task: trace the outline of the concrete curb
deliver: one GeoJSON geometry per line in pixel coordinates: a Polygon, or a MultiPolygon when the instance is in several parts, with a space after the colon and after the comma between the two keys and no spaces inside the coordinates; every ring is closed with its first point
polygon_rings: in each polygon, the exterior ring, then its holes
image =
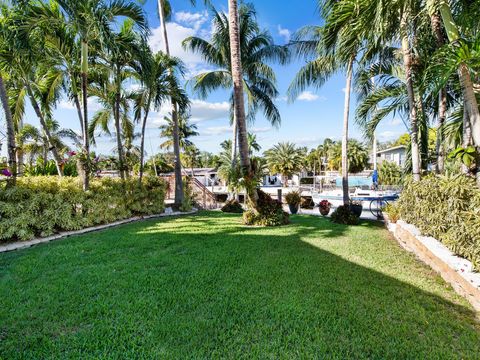
{"type": "Polygon", "coordinates": [[[122,220],[107,224],[90,227],[78,230],[61,232],[51,236],[40,238],[35,238],[31,240],[11,243],[0,246],[0,253],[1,253],[28,248],[38,244],[48,243],[49,242],[62,239],[69,237],[107,229],[130,223],[151,219],[178,216],[189,215],[197,213],[199,209],[195,209],[189,212],[175,212],[158,214],[152,215],[138,216],[122,220]]]}
{"type": "Polygon", "coordinates": [[[394,236],[400,245],[406,250],[413,253],[422,261],[428,265],[435,271],[439,273],[444,280],[450,284],[458,294],[466,298],[475,309],[480,312],[480,273],[474,272],[472,263],[471,262],[452,253],[446,246],[436,239],[432,237],[422,236],[418,228],[401,220],[393,223],[386,219],[385,222],[387,228],[394,236]]]}

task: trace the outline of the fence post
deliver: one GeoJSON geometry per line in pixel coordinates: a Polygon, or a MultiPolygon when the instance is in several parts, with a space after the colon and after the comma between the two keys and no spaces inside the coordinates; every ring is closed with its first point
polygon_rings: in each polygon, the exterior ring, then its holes
{"type": "Polygon", "coordinates": [[[282,203],[282,189],[277,189],[277,198],[280,203],[282,203]]]}

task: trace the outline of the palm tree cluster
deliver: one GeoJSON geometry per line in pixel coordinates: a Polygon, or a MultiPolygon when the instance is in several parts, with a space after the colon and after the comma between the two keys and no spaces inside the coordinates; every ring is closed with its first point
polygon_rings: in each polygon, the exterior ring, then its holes
{"type": "MultiPolygon", "coordinates": [[[[372,139],[379,123],[390,115],[400,116],[406,125],[410,135],[410,168],[414,180],[418,180],[428,164],[429,127],[437,126],[437,138],[435,160],[437,173],[444,172],[445,154],[459,147],[475,147],[476,167],[480,166],[479,156],[480,138],[479,93],[477,84],[479,80],[478,46],[480,42],[478,17],[480,10],[479,1],[415,0],[388,0],[380,2],[373,0],[319,0],[318,5],[324,22],[323,26],[308,26],[297,32],[290,45],[298,55],[307,60],[306,64],[298,73],[291,85],[289,95],[292,100],[308,86],[320,87],[334,74],[341,72],[346,76],[342,162],[344,202],[348,203],[348,134],[350,102],[352,87],[357,91],[359,100],[354,120],[364,129],[367,138],[372,139]]],[[[475,172],[480,183],[480,171],[471,168],[475,172]]]]}
{"type": "MultiPolygon", "coordinates": [[[[21,173],[26,152],[31,158],[41,154],[44,163],[51,155],[59,176],[63,175],[64,155],[71,150],[61,139],[68,138],[77,146],[75,153],[82,177],[84,190],[88,190],[93,156],[89,146],[95,143],[96,136],[102,133],[112,135],[116,142],[115,151],[120,175],[122,179],[129,175],[133,157],[140,161],[139,182],[143,178],[146,126],[150,111],[157,110],[166,102],[174,103],[176,112],[187,113],[189,100],[181,85],[184,68],[181,60],[170,56],[164,52],[153,53],[147,42],[149,31],[145,13],[137,2],[125,0],[53,0],[43,2],[29,1],[14,1],[9,5],[3,4],[0,9],[0,95],[7,125],[7,140],[9,169],[12,174],[11,183],[15,183],[17,173],[21,173]],[[80,130],[78,134],[70,129],[60,129],[53,111],[65,97],[76,110],[80,130]],[[40,124],[40,130],[24,122],[27,100],[31,104],[40,124]],[[96,99],[102,107],[89,117],[89,99],[96,99]],[[140,147],[135,147],[132,141],[140,136],[140,147]],[[141,134],[135,134],[135,123],[141,126],[141,134]]],[[[173,136],[179,129],[173,129],[173,136]]]]}

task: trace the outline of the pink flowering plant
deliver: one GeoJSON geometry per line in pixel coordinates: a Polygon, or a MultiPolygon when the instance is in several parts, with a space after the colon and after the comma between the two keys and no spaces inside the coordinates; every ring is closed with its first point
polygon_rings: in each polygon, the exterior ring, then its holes
{"type": "Polygon", "coordinates": [[[319,204],[319,208],[323,210],[330,210],[330,209],[332,205],[328,200],[322,200],[319,204]]]}

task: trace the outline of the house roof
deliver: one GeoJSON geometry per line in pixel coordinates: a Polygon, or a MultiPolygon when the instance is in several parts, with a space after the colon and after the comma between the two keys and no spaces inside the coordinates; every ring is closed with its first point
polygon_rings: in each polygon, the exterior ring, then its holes
{"type": "Polygon", "coordinates": [[[393,151],[401,149],[405,150],[406,148],[407,147],[403,145],[399,145],[399,146],[392,147],[382,150],[377,151],[377,154],[379,154],[393,151]]]}

